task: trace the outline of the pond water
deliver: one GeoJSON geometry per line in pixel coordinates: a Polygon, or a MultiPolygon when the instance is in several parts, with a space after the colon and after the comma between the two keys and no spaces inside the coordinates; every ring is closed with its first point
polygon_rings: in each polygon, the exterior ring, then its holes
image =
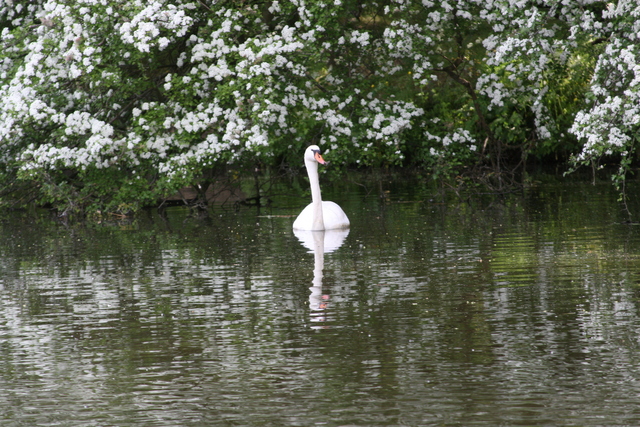
{"type": "Polygon", "coordinates": [[[352,226],[348,234],[314,233],[298,238],[290,229],[295,215],[308,201],[301,198],[276,198],[269,209],[214,207],[206,218],[176,207],[161,215],[154,210],[126,222],[111,221],[64,224],[41,212],[5,215],[0,223],[0,425],[7,426],[266,426],[609,426],[640,425],[640,227],[628,223],[610,183],[594,185],[545,178],[523,192],[505,197],[446,198],[415,182],[381,182],[368,188],[349,181],[336,188],[325,183],[325,198],[339,202],[350,217],[352,226]]]}

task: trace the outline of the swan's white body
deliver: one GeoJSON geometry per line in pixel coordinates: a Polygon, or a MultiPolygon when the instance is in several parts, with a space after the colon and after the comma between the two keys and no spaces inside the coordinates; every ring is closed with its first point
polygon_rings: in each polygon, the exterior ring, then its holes
{"type": "Polygon", "coordinates": [[[322,201],[318,172],[318,163],[326,164],[321,155],[319,147],[315,145],[307,147],[304,157],[305,164],[309,178],[312,196],[312,203],[307,206],[299,215],[294,222],[293,228],[297,230],[306,230],[313,231],[337,229],[349,229],[350,223],[345,213],[336,203],[328,201],[322,201]]]}

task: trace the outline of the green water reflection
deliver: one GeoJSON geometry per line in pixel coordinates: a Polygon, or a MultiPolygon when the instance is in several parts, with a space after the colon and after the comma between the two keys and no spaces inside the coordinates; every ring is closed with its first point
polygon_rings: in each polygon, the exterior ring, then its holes
{"type": "Polygon", "coordinates": [[[418,183],[381,182],[386,197],[359,187],[329,194],[348,212],[353,227],[337,250],[319,256],[301,243],[291,230],[294,215],[307,200],[276,200],[270,209],[213,210],[209,217],[192,216],[184,209],[170,209],[164,217],[153,211],[132,221],[64,225],[43,213],[6,216],[0,226],[0,425],[134,425],[157,426],[238,425],[326,426],[421,425],[636,425],[640,423],[640,280],[640,227],[622,223],[626,218],[610,186],[550,181],[506,198],[445,199],[418,183]]]}

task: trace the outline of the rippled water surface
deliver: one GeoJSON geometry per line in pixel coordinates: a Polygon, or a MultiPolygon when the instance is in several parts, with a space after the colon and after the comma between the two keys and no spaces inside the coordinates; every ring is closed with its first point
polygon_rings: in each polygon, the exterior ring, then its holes
{"type": "Polygon", "coordinates": [[[609,426],[640,425],[640,227],[629,223],[610,184],[597,185],[546,180],[523,192],[505,197],[446,198],[416,183],[377,183],[370,188],[347,183],[326,197],[340,203],[352,220],[349,234],[309,233],[297,236],[290,230],[295,214],[307,203],[306,199],[276,199],[269,209],[215,207],[206,218],[180,208],[169,209],[163,217],[153,210],[129,222],[108,221],[66,225],[43,213],[4,215],[0,224],[0,425],[139,426],[401,426],[609,426]]]}

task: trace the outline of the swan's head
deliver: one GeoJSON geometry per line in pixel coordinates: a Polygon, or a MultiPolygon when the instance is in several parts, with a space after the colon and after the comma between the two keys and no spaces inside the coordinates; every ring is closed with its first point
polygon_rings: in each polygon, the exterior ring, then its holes
{"type": "Polygon", "coordinates": [[[322,157],[320,148],[316,145],[311,145],[306,149],[304,158],[306,162],[316,162],[324,165],[328,163],[322,157]]]}

